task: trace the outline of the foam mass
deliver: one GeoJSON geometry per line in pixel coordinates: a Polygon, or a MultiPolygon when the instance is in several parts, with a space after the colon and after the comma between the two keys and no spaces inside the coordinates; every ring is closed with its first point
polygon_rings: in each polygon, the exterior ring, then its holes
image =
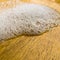
{"type": "Polygon", "coordinates": [[[21,35],[38,35],[46,31],[51,29],[52,27],[56,27],[55,26],[60,24],[60,14],[56,11],[55,10],[43,5],[29,4],[25,3],[27,4],[22,4],[13,8],[8,9],[1,13],[0,14],[0,40],[8,39],[21,35]]]}

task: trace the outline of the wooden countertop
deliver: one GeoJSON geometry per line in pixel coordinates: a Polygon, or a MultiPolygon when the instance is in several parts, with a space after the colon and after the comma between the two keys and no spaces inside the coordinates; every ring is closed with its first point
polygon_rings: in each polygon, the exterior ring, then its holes
{"type": "MultiPolygon", "coordinates": [[[[55,27],[51,30],[50,31],[43,34],[39,36],[20,36],[16,38],[4,41],[0,42],[0,60],[60,60],[60,26],[56,27],[55,27]]],[[[55,2],[50,0],[51,1],[45,0],[28,0],[30,1],[26,0],[22,2],[26,2],[26,1],[30,3],[43,4],[47,5],[55,9],[59,12],[60,12],[60,5],[56,3],[55,2]]],[[[8,6],[10,6],[9,4],[8,6]]],[[[4,8],[3,6],[2,8],[4,8]]]]}

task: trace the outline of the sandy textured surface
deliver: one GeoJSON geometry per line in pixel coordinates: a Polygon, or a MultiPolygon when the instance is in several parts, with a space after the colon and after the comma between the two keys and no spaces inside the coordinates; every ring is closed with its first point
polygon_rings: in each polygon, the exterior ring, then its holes
{"type": "MultiPolygon", "coordinates": [[[[9,40],[0,42],[0,60],[60,60],[60,27],[58,27],[60,26],[56,27],[51,30],[50,31],[43,34],[39,36],[20,36],[16,38],[9,40]]],[[[30,1],[26,1],[29,2],[39,4],[44,4],[49,6],[55,9],[59,12],[60,12],[60,6],[59,8],[60,5],[54,2],[55,1],[51,1],[43,0],[45,1],[41,0],[43,1],[36,0],[32,0],[30,1]]],[[[10,6],[9,4],[8,7],[10,6]]],[[[4,9],[3,6],[2,8],[4,9]]]]}

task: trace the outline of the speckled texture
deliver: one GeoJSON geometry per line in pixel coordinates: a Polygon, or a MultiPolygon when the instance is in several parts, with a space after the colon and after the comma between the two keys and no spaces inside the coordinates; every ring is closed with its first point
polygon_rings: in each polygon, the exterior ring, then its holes
{"type": "Polygon", "coordinates": [[[21,34],[26,35],[37,35],[42,33],[46,31],[51,29],[52,27],[56,27],[55,26],[60,24],[60,14],[54,10],[48,7],[42,5],[30,4],[23,4],[19,6],[17,6],[14,8],[13,8],[6,10],[0,14],[0,40],[7,39],[15,37],[19,35],[23,35],[21,34]]]}

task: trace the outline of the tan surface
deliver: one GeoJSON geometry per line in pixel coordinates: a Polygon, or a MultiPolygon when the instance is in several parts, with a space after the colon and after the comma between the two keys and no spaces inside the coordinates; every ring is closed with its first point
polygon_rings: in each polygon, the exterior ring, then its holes
{"type": "MultiPolygon", "coordinates": [[[[51,30],[50,31],[43,34],[39,36],[20,36],[16,38],[9,40],[0,42],[0,60],[60,60],[60,27],[58,27],[60,26],[56,27],[51,30]]],[[[51,0],[47,1],[47,0],[42,1],[44,0],[38,1],[40,0],[33,0],[29,1],[26,2],[31,2],[33,3],[34,1],[34,3],[43,4],[47,5],[57,10],[58,12],[60,9],[60,8],[58,4],[54,3],[54,1],[51,2],[51,0]]]]}

